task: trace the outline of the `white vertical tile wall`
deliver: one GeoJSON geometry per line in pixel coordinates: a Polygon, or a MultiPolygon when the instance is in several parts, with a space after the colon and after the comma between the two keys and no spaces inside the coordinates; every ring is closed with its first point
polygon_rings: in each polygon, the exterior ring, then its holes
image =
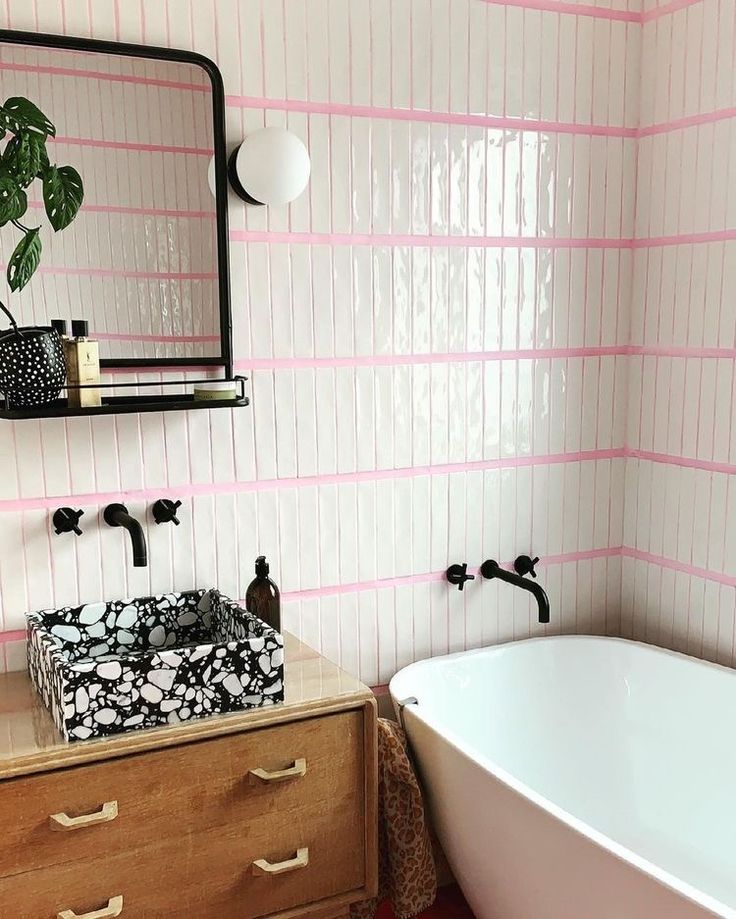
{"type": "Polygon", "coordinates": [[[706,0],[696,4],[670,4],[670,14],[663,17],[645,13],[643,28],[643,63],[631,330],[630,383],[622,599],[622,633],[732,665],[735,661],[736,589],[736,539],[733,513],[736,500],[736,430],[732,423],[736,351],[736,115],[736,4],[731,0],[706,0]]]}
{"type": "MultiPolygon", "coordinates": [[[[160,417],[5,423],[0,428],[0,594],[7,666],[16,665],[24,611],[33,606],[214,583],[242,597],[258,551],[269,555],[284,591],[284,625],[372,684],[384,683],[400,665],[426,655],[542,633],[526,600],[502,584],[473,582],[465,592],[449,591],[441,573],[451,561],[508,560],[529,549],[545,558],[543,575],[555,612],[547,631],[618,632],[632,629],[630,554],[623,532],[634,534],[641,502],[624,505],[625,486],[637,490],[637,459],[627,459],[627,400],[652,406],[650,377],[638,374],[628,338],[660,326],[639,319],[648,259],[661,266],[673,246],[643,248],[634,236],[704,231],[702,208],[690,216],[687,191],[679,192],[687,222],[673,230],[670,212],[646,219],[647,202],[675,194],[649,178],[664,169],[658,136],[639,138],[639,96],[643,87],[645,121],[696,117],[689,89],[662,115],[651,97],[652,35],[697,12],[696,4],[640,8],[636,0],[487,2],[480,0],[163,0],[153,3],[7,0],[0,8],[0,25],[190,48],[215,58],[225,76],[229,143],[263,124],[285,124],[305,139],[313,156],[309,192],[288,209],[246,209],[233,198],[230,212],[235,349],[239,369],[252,377],[252,409],[160,417]],[[122,495],[139,515],[164,494],[183,498],[183,527],[148,527],[150,569],[131,569],[120,533],[99,526],[99,510],[122,495]],[[85,507],[86,534],[78,541],[49,536],[49,512],[66,502],[85,507]]],[[[703,336],[707,323],[680,320],[684,294],[705,297],[679,264],[676,280],[684,285],[671,316],[672,327],[703,336]]],[[[716,365],[707,379],[715,398],[729,392],[730,375],[716,365]]],[[[687,364],[671,383],[698,402],[687,364]]],[[[682,145],[690,159],[714,154],[705,134],[701,145],[682,145]]],[[[713,201],[724,228],[732,202],[713,201]]],[[[711,441],[731,450],[715,423],[711,441]]],[[[674,282],[673,272],[661,269],[661,290],[674,282]]],[[[734,0],[700,0],[726,11],[734,0]]],[[[705,444],[710,429],[702,426],[691,436],[705,444]]],[[[712,267],[709,283],[730,278],[712,267]]],[[[724,45],[715,74],[726,74],[724,45]]],[[[721,89],[716,105],[733,106],[721,89]]]]}

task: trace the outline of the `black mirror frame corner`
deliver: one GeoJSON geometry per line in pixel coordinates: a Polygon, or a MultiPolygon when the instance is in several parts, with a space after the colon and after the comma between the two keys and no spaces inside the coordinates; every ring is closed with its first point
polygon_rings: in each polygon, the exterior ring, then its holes
{"type": "Polygon", "coordinates": [[[208,74],[212,87],[213,141],[215,154],[217,250],[220,332],[220,356],[197,358],[136,358],[102,359],[99,364],[104,368],[155,367],[159,369],[211,366],[224,368],[225,378],[233,378],[232,320],[229,263],[228,182],[225,119],[225,95],[222,74],[213,60],[197,52],[154,46],[62,35],[0,29],[0,42],[50,48],[162,60],[199,66],[208,74]]]}

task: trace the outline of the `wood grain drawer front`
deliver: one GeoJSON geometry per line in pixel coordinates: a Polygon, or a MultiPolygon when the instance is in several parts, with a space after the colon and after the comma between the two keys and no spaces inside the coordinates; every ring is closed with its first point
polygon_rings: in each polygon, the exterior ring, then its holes
{"type": "MultiPolygon", "coordinates": [[[[106,864],[121,855],[139,861],[144,850],[165,840],[176,846],[168,859],[158,866],[160,880],[176,891],[199,862],[207,866],[205,881],[247,898],[248,915],[259,915],[362,887],[365,881],[365,831],[363,711],[351,711],[78,768],[0,782],[0,812],[3,816],[0,852],[0,897],[11,897],[14,884],[23,886],[37,869],[59,866],[58,879],[49,889],[64,898],[68,878],[96,880],[90,896],[102,903],[122,892],[115,887],[134,882],[136,873],[107,876],[106,864]],[[275,864],[293,858],[301,848],[309,848],[309,864],[281,874],[253,873],[253,863],[261,859],[275,864]],[[60,813],[74,821],[81,816],[92,816],[88,824],[61,831],[52,828],[49,817],[60,813]],[[266,774],[296,771],[272,783],[249,773],[261,770],[266,774]],[[293,768],[305,759],[305,771],[293,768]]],[[[0,907],[0,917],[12,914],[0,907]]],[[[36,909],[34,919],[46,914],[36,909]]]]}
{"type": "Polygon", "coordinates": [[[254,919],[320,900],[328,902],[349,876],[355,878],[363,869],[353,865],[361,858],[347,835],[337,836],[323,823],[310,834],[300,834],[309,847],[309,865],[292,873],[272,878],[256,878],[251,867],[261,850],[258,845],[248,842],[247,833],[205,834],[182,845],[170,841],[129,853],[107,856],[40,869],[0,880],[0,915],[5,919],[56,919],[61,911],[70,911],[78,916],[94,913],[122,896],[120,919],[185,919],[254,919]],[[342,844],[341,850],[330,848],[338,843],[342,844]]]}

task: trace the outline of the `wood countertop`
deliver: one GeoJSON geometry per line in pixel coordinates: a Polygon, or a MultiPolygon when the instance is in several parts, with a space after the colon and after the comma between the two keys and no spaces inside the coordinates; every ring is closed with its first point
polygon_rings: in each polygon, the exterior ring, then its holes
{"type": "Polygon", "coordinates": [[[376,703],[370,689],[291,635],[285,632],[285,701],[278,705],[187,721],[180,724],[134,731],[106,738],[67,743],[54,725],[50,715],[35,690],[26,671],[0,674],[0,780],[60,768],[150,751],[338,711],[342,711],[376,703]]]}

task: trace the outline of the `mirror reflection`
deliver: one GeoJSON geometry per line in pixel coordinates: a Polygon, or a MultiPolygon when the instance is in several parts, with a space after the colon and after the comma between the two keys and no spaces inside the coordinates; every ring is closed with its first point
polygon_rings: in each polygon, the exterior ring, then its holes
{"type": "MultiPolygon", "coordinates": [[[[48,139],[52,159],[72,165],[84,179],[84,202],[76,221],[62,233],[56,234],[46,225],[42,231],[44,256],[40,269],[20,294],[13,296],[13,309],[20,325],[48,325],[52,319],[87,320],[90,338],[98,340],[103,360],[220,357],[220,335],[216,208],[208,177],[213,153],[212,87],[208,73],[195,64],[2,43],[0,47],[0,96],[22,96],[34,102],[57,127],[57,137],[48,139]]],[[[28,224],[45,224],[40,183],[29,190],[28,224]]],[[[3,236],[3,261],[10,251],[3,236]]]]}

